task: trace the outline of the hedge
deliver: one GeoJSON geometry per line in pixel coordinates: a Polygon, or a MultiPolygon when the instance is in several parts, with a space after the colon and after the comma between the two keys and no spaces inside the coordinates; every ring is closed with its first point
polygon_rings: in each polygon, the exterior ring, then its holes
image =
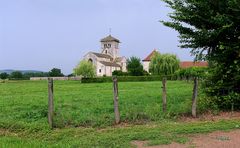
{"type": "MultiPolygon", "coordinates": [[[[130,82],[147,81],[160,81],[162,80],[162,76],[121,76],[117,77],[119,82],[130,82]]],[[[81,82],[84,83],[97,83],[112,82],[112,77],[97,77],[95,78],[82,78],[81,82]]],[[[166,76],[168,80],[175,80],[177,79],[176,76],[166,76]]]]}

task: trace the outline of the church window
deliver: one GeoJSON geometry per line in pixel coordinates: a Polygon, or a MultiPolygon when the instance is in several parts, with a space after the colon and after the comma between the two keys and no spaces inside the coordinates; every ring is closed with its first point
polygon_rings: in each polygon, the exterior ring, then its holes
{"type": "Polygon", "coordinates": [[[111,48],[111,44],[108,44],[108,48],[111,48]]]}
{"type": "Polygon", "coordinates": [[[94,61],[90,58],[88,61],[92,63],[94,61]]]}
{"type": "Polygon", "coordinates": [[[101,69],[99,69],[99,73],[101,73],[101,69]]]}
{"type": "Polygon", "coordinates": [[[107,50],[105,50],[105,54],[107,54],[107,50]]]}
{"type": "Polygon", "coordinates": [[[104,48],[107,48],[108,45],[106,44],[104,44],[104,48]]]}

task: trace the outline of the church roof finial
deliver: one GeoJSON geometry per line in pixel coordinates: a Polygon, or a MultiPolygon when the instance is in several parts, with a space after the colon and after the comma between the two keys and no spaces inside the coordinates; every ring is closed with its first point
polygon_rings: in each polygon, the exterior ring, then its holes
{"type": "Polygon", "coordinates": [[[110,27],[109,30],[109,35],[111,36],[112,29],[110,27]]]}

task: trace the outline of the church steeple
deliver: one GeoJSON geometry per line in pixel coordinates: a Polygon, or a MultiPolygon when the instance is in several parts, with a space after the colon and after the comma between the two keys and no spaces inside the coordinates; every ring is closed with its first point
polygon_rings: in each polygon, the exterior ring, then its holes
{"type": "Polygon", "coordinates": [[[102,39],[101,39],[100,43],[101,42],[102,53],[105,54],[107,54],[113,57],[114,60],[115,58],[119,57],[119,45],[120,41],[119,40],[115,38],[110,35],[108,35],[108,36],[102,39]]]}

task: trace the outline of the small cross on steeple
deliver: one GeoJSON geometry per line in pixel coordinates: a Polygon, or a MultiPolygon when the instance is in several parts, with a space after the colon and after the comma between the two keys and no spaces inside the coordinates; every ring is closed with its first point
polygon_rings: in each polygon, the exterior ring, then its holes
{"type": "Polygon", "coordinates": [[[109,35],[111,35],[112,30],[113,29],[109,28],[109,35]]]}

